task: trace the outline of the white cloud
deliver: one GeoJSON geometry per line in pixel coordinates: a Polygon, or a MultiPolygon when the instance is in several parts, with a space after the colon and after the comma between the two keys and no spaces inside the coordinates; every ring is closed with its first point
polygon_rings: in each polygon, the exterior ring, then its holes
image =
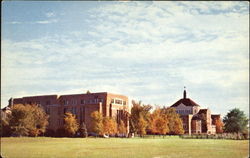
{"type": "Polygon", "coordinates": [[[53,23],[57,23],[59,21],[56,19],[53,19],[49,20],[43,20],[34,22],[34,23],[41,24],[46,24],[53,23]]]}
{"type": "Polygon", "coordinates": [[[17,21],[14,21],[10,22],[7,23],[11,24],[21,24],[22,22],[17,21]]]}

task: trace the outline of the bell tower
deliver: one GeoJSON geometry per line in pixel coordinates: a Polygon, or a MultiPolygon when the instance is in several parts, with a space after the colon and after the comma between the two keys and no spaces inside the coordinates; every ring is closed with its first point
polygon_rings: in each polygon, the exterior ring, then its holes
{"type": "Polygon", "coordinates": [[[184,86],[183,99],[186,99],[186,87],[184,86]]]}

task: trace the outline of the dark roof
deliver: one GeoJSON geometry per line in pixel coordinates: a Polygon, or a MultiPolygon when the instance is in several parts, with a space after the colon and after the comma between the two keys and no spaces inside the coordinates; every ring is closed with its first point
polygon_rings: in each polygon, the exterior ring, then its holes
{"type": "Polygon", "coordinates": [[[199,114],[207,114],[208,109],[200,109],[198,113],[199,114]]]}
{"type": "Polygon", "coordinates": [[[219,118],[220,118],[220,114],[212,114],[211,117],[212,119],[219,118]]]}
{"type": "Polygon", "coordinates": [[[187,106],[201,106],[199,105],[192,100],[188,98],[184,98],[179,100],[178,101],[171,106],[171,107],[175,107],[182,103],[183,104],[187,106]]]}
{"type": "Polygon", "coordinates": [[[201,117],[197,114],[195,114],[192,118],[192,120],[201,120],[201,117]]]}

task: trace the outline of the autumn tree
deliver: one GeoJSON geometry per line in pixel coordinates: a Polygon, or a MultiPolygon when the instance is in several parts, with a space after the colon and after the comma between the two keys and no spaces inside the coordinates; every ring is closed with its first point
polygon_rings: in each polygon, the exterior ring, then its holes
{"type": "Polygon", "coordinates": [[[136,101],[132,101],[133,106],[132,106],[131,110],[130,123],[130,132],[135,133],[141,133],[141,129],[138,128],[140,128],[139,125],[139,120],[141,120],[140,125],[144,124],[144,121],[146,125],[145,129],[147,127],[150,117],[150,111],[152,108],[152,106],[150,105],[143,105],[141,101],[137,102],[136,101]]]}
{"type": "Polygon", "coordinates": [[[95,111],[91,113],[91,117],[93,122],[92,130],[94,130],[92,131],[100,135],[103,134],[103,117],[101,113],[97,111],[95,111]]]}
{"type": "Polygon", "coordinates": [[[0,137],[6,136],[10,136],[11,134],[11,129],[9,123],[9,119],[10,115],[8,114],[6,114],[6,118],[5,119],[1,113],[0,124],[0,137]]]}
{"type": "Polygon", "coordinates": [[[29,132],[31,136],[37,136],[43,133],[45,133],[47,125],[48,125],[48,120],[49,116],[47,115],[46,114],[44,110],[37,105],[33,105],[31,106],[27,106],[28,109],[31,114],[32,112],[32,116],[33,120],[32,118],[33,125],[29,132]]]}
{"type": "Polygon", "coordinates": [[[122,119],[118,125],[118,132],[123,135],[127,133],[127,129],[123,121],[122,119]]]}
{"type": "Polygon", "coordinates": [[[17,104],[11,107],[11,114],[9,122],[9,125],[11,129],[13,135],[20,136],[29,136],[27,135],[33,136],[37,136],[40,134],[44,133],[48,124],[48,117],[42,108],[37,105],[27,105],[17,104]]]}
{"type": "Polygon", "coordinates": [[[141,115],[140,115],[138,120],[138,124],[137,128],[138,132],[137,130],[138,133],[141,137],[146,134],[147,121],[145,121],[144,117],[141,115]]]}
{"type": "Polygon", "coordinates": [[[247,131],[247,128],[248,120],[245,114],[244,113],[244,112],[237,108],[230,110],[224,118],[223,120],[224,124],[224,128],[225,132],[230,132],[234,133],[233,132],[237,133],[239,132],[243,133],[247,131]]]}
{"type": "Polygon", "coordinates": [[[156,108],[152,114],[151,113],[150,120],[150,124],[149,129],[150,129],[152,133],[157,134],[166,134],[169,130],[168,124],[168,120],[166,119],[167,118],[162,116],[162,113],[160,108],[156,108]]]}
{"type": "Polygon", "coordinates": [[[112,118],[108,117],[104,117],[103,122],[103,133],[111,135],[116,133],[117,131],[117,125],[116,121],[112,118]]]}
{"type": "Polygon", "coordinates": [[[64,127],[65,131],[68,135],[69,136],[74,136],[77,131],[79,127],[79,126],[75,117],[76,116],[71,113],[67,112],[66,114],[65,112],[64,123],[64,127]]]}
{"type": "Polygon", "coordinates": [[[222,121],[220,120],[222,119],[215,119],[216,133],[223,133],[223,127],[224,125],[222,121]]]}
{"type": "Polygon", "coordinates": [[[180,119],[178,112],[177,114],[175,108],[167,108],[163,107],[162,110],[162,117],[166,119],[164,120],[167,120],[168,127],[169,129],[168,133],[173,134],[184,134],[184,131],[182,122],[181,117],[180,119]]]}

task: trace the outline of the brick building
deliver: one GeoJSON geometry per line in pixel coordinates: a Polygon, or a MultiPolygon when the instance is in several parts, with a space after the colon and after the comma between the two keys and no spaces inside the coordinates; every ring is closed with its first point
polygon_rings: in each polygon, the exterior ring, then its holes
{"type": "Polygon", "coordinates": [[[179,114],[183,122],[183,127],[185,131],[185,133],[192,134],[204,133],[211,134],[216,134],[215,119],[220,119],[220,115],[215,115],[210,113],[212,112],[208,109],[201,109],[201,106],[199,105],[189,98],[186,97],[186,90],[184,90],[183,97],[183,98],[179,100],[171,106],[171,107],[175,108],[177,113],[179,114]]]}
{"type": "Polygon", "coordinates": [[[17,104],[37,104],[41,106],[46,112],[49,116],[49,122],[48,129],[56,130],[61,127],[63,127],[63,120],[65,112],[70,112],[75,115],[79,124],[83,122],[86,124],[87,129],[91,132],[92,126],[92,120],[90,115],[94,111],[98,111],[102,113],[105,118],[107,116],[115,118],[118,123],[123,120],[127,128],[127,131],[129,131],[129,123],[128,116],[130,111],[128,103],[128,97],[124,96],[125,95],[114,94],[106,92],[94,93],[88,92],[84,94],[80,94],[60,95],[62,96],[55,95],[51,95],[33,96],[18,98],[11,98],[9,101],[9,106],[17,104]]]}

